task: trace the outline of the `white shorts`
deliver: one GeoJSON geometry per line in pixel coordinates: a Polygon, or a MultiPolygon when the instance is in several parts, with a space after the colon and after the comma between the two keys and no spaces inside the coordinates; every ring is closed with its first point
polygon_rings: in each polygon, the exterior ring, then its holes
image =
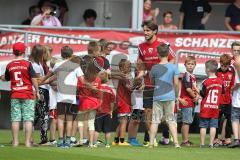
{"type": "Polygon", "coordinates": [[[49,110],[56,109],[57,107],[57,92],[55,91],[50,87],[49,92],[49,110]]]}

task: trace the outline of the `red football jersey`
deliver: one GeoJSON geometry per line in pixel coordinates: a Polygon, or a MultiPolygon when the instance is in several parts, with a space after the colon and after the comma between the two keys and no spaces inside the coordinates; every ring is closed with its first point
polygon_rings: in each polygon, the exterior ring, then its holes
{"type": "Polygon", "coordinates": [[[115,95],[111,87],[107,86],[106,84],[102,84],[101,86],[101,90],[103,94],[102,95],[102,103],[100,107],[98,108],[97,113],[98,114],[102,114],[102,113],[106,114],[110,114],[111,112],[111,105],[114,101],[115,99],[115,95]]]}
{"type": "Polygon", "coordinates": [[[193,99],[188,93],[186,90],[187,88],[191,88],[194,91],[196,91],[196,79],[195,75],[191,74],[187,72],[183,73],[182,77],[181,88],[181,92],[180,97],[184,99],[189,103],[187,104],[189,105],[185,106],[180,103],[179,102],[179,107],[181,108],[185,108],[194,107],[195,105],[193,101],[193,99]]]}
{"type": "Polygon", "coordinates": [[[99,78],[96,78],[96,80],[90,84],[94,87],[98,89],[97,90],[93,90],[89,88],[85,85],[81,79],[79,77],[77,87],[79,96],[78,96],[80,101],[78,109],[80,110],[78,111],[83,111],[96,109],[100,107],[102,101],[101,100],[101,82],[99,78]]]}
{"type": "MultiPolygon", "coordinates": [[[[161,39],[157,38],[154,42],[150,44],[145,42],[140,44],[138,48],[139,48],[139,56],[138,58],[142,60],[145,65],[145,69],[149,72],[151,69],[153,65],[157,64],[161,61],[158,55],[157,51],[157,47],[161,44],[163,43],[167,44],[169,43],[161,39]]],[[[148,74],[147,74],[144,79],[146,87],[147,86],[151,86],[151,84],[150,79],[148,74]]],[[[175,56],[173,52],[170,52],[168,59],[169,61],[173,59],[175,56]]]]}
{"type": "Polygon", "coordinates": [[[221,96],[223,92],[223,82],[220,78],[214,77],[212,77],[207,79],[202,83],[202,87],[200,93],[203,99],[202,99],[200,111],[200,117],[203,118],[218,118],[219,114],[219,108],[221,96]]]}
{"type": "Polygon", "coordinates": [[[119,80],[118,84],[117,93],[117,100],[118,110],[118,114],[129,113],[131,113],[131,92],[127,87],[126,89],[126,84],[124,80],[119,80]]]}
{"type": "Polygon", "coordinates": [[[232,90],[231,92],[233,85],[234,87],[235,79],[235,71],[233,67],[231,65],[226,72],[223,72],[220,67],[219,70],[218,68],[217,74],[216,74],[218,78],[222,79],[224,86],[224,88],[225,94],[223,94],[221,99],[220,104],[231,104],[231,94],[232,90]]]}
{"type": "Polygon", "coordinates": [[[11,83],[11,98],[22,99],[34,99],[33,91],[32,86],[32,82],[31,77],[32,79],[35,75],[31,62],[27,61],[23,59],[19,59],[19,60],[16,59],[9,63],[6,68],[5,75],[6,80],[10,81],[11,83]]]}

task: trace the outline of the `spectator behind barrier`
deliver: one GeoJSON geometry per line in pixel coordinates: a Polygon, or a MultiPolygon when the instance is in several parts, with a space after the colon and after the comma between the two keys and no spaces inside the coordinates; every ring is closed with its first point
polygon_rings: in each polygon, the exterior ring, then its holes
{"type": "Polygon", "coordinates": [[[236,30],[234,31],[240,31],[240,0],[235,0],[235,3],[230,4],[227,8],[225,14],[225,25],[228,30],[232,31],[236,30]]]}
{"type": "Polygon", "coordinates": [[[42,13],[34,17],[31,23],[32,26],[39,26],[56,27],[60,27],[62,26],[58,18],[54,15],[54,11],[56,10],[56,6],[53,4],[51,0],[46,0],[45,2],[41,4],[40,8],[42,13]]]}
{"type": "Polygon", "coordinates": [[[205,25],[207,22],[210,16],[212,8],[206,0],[182,0],[182,3],[180,9],[180,16],[179,25],[179,29],[188,29],[203,30],[205,29],[205,25]]]}
{"type": "Polygon", "coordinates": [[[84,22],[83,22],[79,25],[82,27],[95,27],[95,21],[97,17],[97,14],[95,10],[91,9],[87,9],[86,11],[85,9],[83,16],[84,22]]]}
{"type": "Polygon", "coordinates": [[[173,24],[172,23],[173,19],[172,21],[173,15],[174,14],[170,11],[167,11],[163,13],[163,24],[160,24],[159,26],[159,30],[176,30],[177,28],[177,26],[173,24]]]}
{"type": "Polygon", "coordinates": [[[34,5],[33,5],[29,7],[29,17],[20,24],[25,25],[30,25],[33,18],[39,14],[40,14],[40,10],[38,6],[34,5]]]}
{"type": "Polygon", "coordinates": [[[144,0],[143,13],[143,21],[146,21],[153,20],[156,25],[157,23],[157,16],[158,16],[160,11],[159,8],[152,9],[152,1],[150,0],[144,0]]]}

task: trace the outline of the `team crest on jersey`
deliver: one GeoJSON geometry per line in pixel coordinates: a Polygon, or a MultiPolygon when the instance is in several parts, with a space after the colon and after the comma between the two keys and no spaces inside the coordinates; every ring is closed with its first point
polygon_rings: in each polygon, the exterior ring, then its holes
{"type": "Polygon", "coordinates": [[[153,48],[149,48],[148,51],[151,55],[153,51],[153,48]]]}
{"type": "Polygon", "coordinates": [[[145,49],[143,52],[143,55],[147,54],[146,53],[145,49]]]}

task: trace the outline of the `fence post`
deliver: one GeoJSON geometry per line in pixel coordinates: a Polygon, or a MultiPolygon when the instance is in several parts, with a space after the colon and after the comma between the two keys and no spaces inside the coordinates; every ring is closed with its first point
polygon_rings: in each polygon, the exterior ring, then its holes
{"type": "Polygon", "coordinates": [[[28,38],[29,34],[30,33],[26,32],[24,38],[24,43],[26,47],[26,54],[24,55],[28,56],[30,53],[30,49],[28,45],[28,38]]]}

